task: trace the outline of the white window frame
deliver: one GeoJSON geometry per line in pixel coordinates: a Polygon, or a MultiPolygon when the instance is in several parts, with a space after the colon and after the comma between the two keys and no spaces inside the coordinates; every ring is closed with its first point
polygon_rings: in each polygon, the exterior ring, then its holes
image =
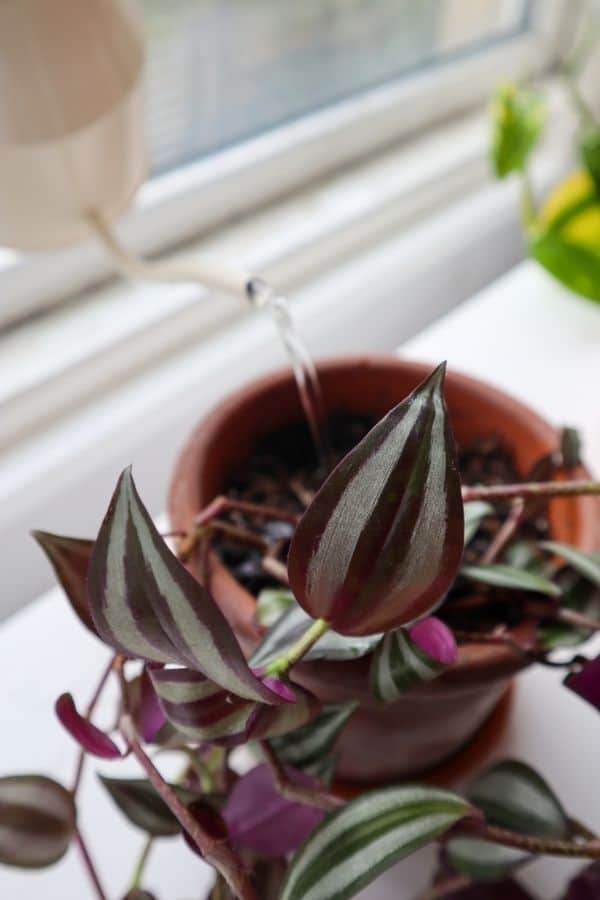
{"type": "MultiPolygon", "coordinates": [[[[520,259],[521,253],[515,185],[491,183],[487,158],[489,124],[481,105],[501,76],[548,75],[561,55],[574,22],[570,21],[571,0],[538,0],[530,33],[445,67],[443,81],[435,71],[393,84],[276,130],[243,145],[150,182],[119,229],[123,241],[139,252],[174,256],[167,248],[185,243],[188,253],[216,252],[239,259],[292,295],[297,321],[313,352],[323,354],[364,349],[390,350],[520,259]]],[[[34,315],[0,338],[0,362],[13,341],[32,346],[29,357],[15,355],[14,389],[2,405],[0,439],[0,530],[6,597],[0,605],[0,619],[52,584],[48,568],[27,533],[31,526],[86,536],[94,533],[119,470],[132,461],[145,499],[153,513],[162,511],[170,466],[193,422],[226,392],[283,361],[269,321],[221,298],[215,303],[198,286],[132,286],[110,277],[113,268],[101,249],[92,243],[0,271],[3,321],[34,315]],[[31,377],[50,333],[64,332],[65,351],[31,377]],[[86,333],[86,350],[69,345],[69,334],[86,333]],[[105,334],[96,335],[97,310],[110,325],[105,334]]],[[[552,91],[553,128],[533,176],[546,187],[564,167],[572,149],[568,111],[560,92],[552,91]]]]}
{"type": "MultiPolygon", "coordinates": [[[[533,0],[530,28],[526,33],[502,40],[484,50],[394,81],[272,130],[260,136],[151,180],[142,188],[130,213],[119,224],[119,231],[127,245],[144,255],[162,253],[284,196],[313,181],[447,119],[455,117],[485,100],[500,78],[544,74],[557,62],[575,27],[572,0],[533,0]]],[[[51,306],[113,275],[114,269],[103,250],[91,242],[66,250],[0,263],[0,328],[51,306]]]]}

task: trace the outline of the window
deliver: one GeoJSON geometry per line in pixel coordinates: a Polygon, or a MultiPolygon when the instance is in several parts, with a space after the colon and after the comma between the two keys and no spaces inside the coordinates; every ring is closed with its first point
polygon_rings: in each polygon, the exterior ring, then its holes
{"type": "MultiPolygon", "coordinates": [[[[123,224],[123,238],[139,252],[162,252],[281,197],[315,180],[399,142],[408,135],[483,103],[500,77],[546,72],[556,59],[575,17],[567,0],[262,0],[139,0],[147,31],[146,124],[152,175],[123,224]]],[[[26,256],[0,247],[0,327],[11,327],[101,281],[113,272],[106,256],[90,243],[58,253],[26,256]]]]}
{"type": "Polygon", "coordinates": [[[165,171],[372,88],[486,48],[524,32],[529,24],[531,3],[526,0],[337,0],[182,0],[167,4],[159,0],[143,0],[149,46],[148,79],[148,127],[154,171],[165,171]]]}

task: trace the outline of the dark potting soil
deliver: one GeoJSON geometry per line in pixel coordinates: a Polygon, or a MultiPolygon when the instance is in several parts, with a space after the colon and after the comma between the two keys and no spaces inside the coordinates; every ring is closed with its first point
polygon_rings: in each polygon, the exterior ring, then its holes
{"type": "MultiPolygon", "coordinates": [[[[232,499],[267,505],[301,515],[322,482],[323,474],[317,467],[309,433],[303,424],[285,427],[259,443],[242,469],[233,473],[224,493],[232,499]]],[[[516,592],[482,586],[459,578],[449,593],[438,614],[454,628],[469,631],[486,631],[501,623],[512,627],[522,619],[522,604],[516,592]]],[[[468,446],[458,448],[461,479],[465,485],[482,484],[490,486],[521,481],[511,450],[499,437],[492,435],[468,446]]],[[[238,581],[254,594],[267,587],[281,587],[281,583],[264,572],[263,551],[224,536],[215,536],[213,547],[238,581]]],[[[270,554],[283,563],[286,559],[294,526],[286,522],[268,521],[233,510],[224,517],[230,524],[259,536],[268,544],[270,554]]],[[[356,415],[334,414],[328,424],[333,464],[337,462],[362,439],[375,422],[371,418],[356,415]]],[[[507,514],[508,504],[496,503],[494,514],[484,518],[476,535],[465,550],[464,563],[477,563],[497,533],[507,514]]],[[[518,540],[544,540],[550,536],[545,508],[538,507],[519,527],[518,540]]]]}

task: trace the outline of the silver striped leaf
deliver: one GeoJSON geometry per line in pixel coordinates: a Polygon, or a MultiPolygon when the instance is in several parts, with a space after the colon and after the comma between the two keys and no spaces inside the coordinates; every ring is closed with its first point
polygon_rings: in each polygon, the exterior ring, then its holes
{"type": "Polygon", "coordinates": [[[271,741],[272,746],[279,760],[300,769],[313,765],[328,757],[333,748],[336,741],[349,719],[358,707],[358,703],[352,702],[325,706],[320,713],[314,720],[298,729],[271,741]]]}
{"type": "Polygon", "coordinates": [[[330,474],[300,521],[293,538],[288,561],[289,582],[299,603],[311,617],[325,619],[335,630],[345,635],[364,635],[388,631],[424,616],[441,602],[456,576],[462,555],[464,536],[463,507],[454,440],[450,429],[443,392],[445,365],[441,366],[406,399],[385,416],[330,474]]]}
{"type": "Polygon", "coordinates": [[[472,810],[465,800],[449,792],[435,788],[408,785],[375,791],[362,795],[330,815],[311,835],[294,857],[280,896],[280,900],[345,900],[352,897],[394,863],[436,839],[472,810]]]}
{"type": "Polygon", "coordinates": [[[320,706],[316,698],[296,685],[292,685],[296,702],[283,704],[276,707],[244,700],[225,691],[199,673],[186,669],[151,669],[150,675],[165,716],[174,728],[189,741],[200,742],[208,741],[219,742],[229,745],[279,735],[305,724],[318,713],[320,706]]]}
{"type": "Polygon", "coordinates": [[[72,794],[61,785],[45,776],[31,775],[0,777],[0,864],[23,868],[37,869],[52,865],[64,855],[70,844],[75,830],[76,812],[72,794]]]}
{"type": "Polygon", "coordinates": [[[244,699],[276,704],[281,700],[254,676],[230,627],[216,603],[170,551],[141,501],[129,468],[121,476],[99,533],[90,562],[89,589],[93,619],[99,634],[105,642],[126,655],[154,662],[177,663],[202,673],[221,687],[244,699]]]}
{"type": "Polygon", "coordinates": [[[371,690],[378,699],[386,703],[393,702],[419,684],[433,680],[445,670],[447,666],[428,655],[412,640],[408,632],[402,628],[385,635],[374,652],[370,670],[370,678],[371,690]]]}

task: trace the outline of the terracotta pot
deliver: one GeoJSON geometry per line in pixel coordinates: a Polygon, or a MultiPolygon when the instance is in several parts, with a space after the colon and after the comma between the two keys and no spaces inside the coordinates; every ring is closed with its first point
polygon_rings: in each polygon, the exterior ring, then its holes
{"type": "MultiPolygon", "coordinates": [[[[380,706],[372,699],[368,686],[369,657],[346,662],[316,662],[295,668],[295,677],[327,703],[359,699],[360,706],[340,738],[338,774],[345,781],[374,782],[415,775],[441,763],[471,739],[494,710],[516,672],[524,666],[523,660],[508,648],[486,645],[461,646],[458,664],[434,682],[420,687],[390,706],[380,706]]],[[[197,513],[227,486],[230,473],[244,463],[259,440],[281,427],[302,420],[302,412],[291,373],[287,371],[260,379],[219,405],[194,431],[176,466],[170,491],[169,510],[173,529],[189,530],[197,513]]],[[[538,458],[557,448],[557,431],[521,403],[481,382],[450,372],[446,382],[446,393],[452,425],[458,442],[464,444],[496,433],[513,448],[518,469],[524,474],[538,458]]],[[[432,367],[391,357],[341,358],[318,364],[326,406],[330,411],[348,411],[380,417],[407,395],[430,371],[432,367]]],[[[212,590],[247,653],[251,652],[260,637],[254,620],[255,600],[213,556],[210,561],[212,590]]],[[[598,501],[587,498],[553,500],[551,514],[552,537],[589,550],[597,547],[598,501]]],[[[190,561],[190,568],[197,577],[198,560],[190,561]]]]}

